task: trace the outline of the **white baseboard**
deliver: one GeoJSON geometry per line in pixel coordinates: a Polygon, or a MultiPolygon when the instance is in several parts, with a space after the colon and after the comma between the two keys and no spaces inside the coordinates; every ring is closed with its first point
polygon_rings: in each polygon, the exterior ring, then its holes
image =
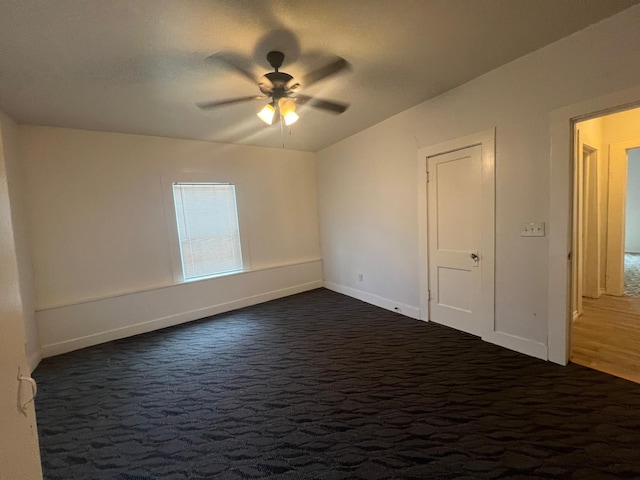
{"type": "MultiPolygon", "coordinates": [[[[388,310],[397,312],[396,308],[401,308],[399,313],[415,319],[420,319],[420,309],[404,304],[399,303],[383,297],[356,289],[331,282],[324,281],[324,287],[330,290],[347,295],[365,302],[388,310]]],[[[544,360],[548,360],[548,348],[545,344],[528,339],[500,332],[492,332],[482,336],[482,340],[523,354],[544,360]]]]}
{"type": "Polygon", "coordinates": [[[245,272],[241,274],[216,277],[196,282],[187,282],[83,301],[36,311],[36,319],[43,358],[134,335],[172,326],[248,306],[322,287],[322,261],[318,259],[245,272]]]}
{"type": "Polygon", "coordinates": [[[41,346],[41,351],[44,358],[115,340],[170,327],[214,315],[288,296],[323,287],[323,282],[319,280],[311,282],[247,297],[236,299],[232,301],[155,319],[82,337],[70,339],[65,341],[41,346]]]}
{"type": "Polygon", "coordinates": [[[416,319],[420,319],[420,312],[419,308],[398,302],[373,294],[360,290],[334,283],[325,281],[323,286],[328,289],[357,299],[376,306],[416,319]]]}
{"type": "Polygon", "coordinates": [[[33,353],[27,355],[27,361],[29,365],[30,370],[31,374],[37,367],[41,361],[43,357],[40,351],[33,353]]]}
{"type": "Polygon", "coordinates": [[[520,353],[544,360],[548,360],[548,348],[545,344],[521,337],[520,337],[502,332],[491,332],[482,336],[482,340],[520,353]]]}

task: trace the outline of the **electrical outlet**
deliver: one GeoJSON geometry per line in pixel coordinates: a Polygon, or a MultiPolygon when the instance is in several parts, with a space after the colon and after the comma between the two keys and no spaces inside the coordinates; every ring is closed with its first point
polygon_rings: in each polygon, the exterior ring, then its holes
{"type": "Polygon", "coordinates": [[[538,223],[532,222],[524,225],[521,231],[521,237],[541,237],[545,236],[545,223],[543,222],[538,223]]]}

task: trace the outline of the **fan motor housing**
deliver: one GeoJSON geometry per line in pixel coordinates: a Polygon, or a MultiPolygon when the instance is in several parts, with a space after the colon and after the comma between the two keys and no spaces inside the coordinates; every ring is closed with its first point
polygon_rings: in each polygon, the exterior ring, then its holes
{"type": "Polygon", "coordinates": [[[270,86],[260,83],[260,89],[262,93],[269,95],[276,99],[288,96],[286,86],[294,77],[284,72],[271,72],[264,75],[271,85],[270,86]]]}
{"type": "Polygon", "coordinates": [[[283,72],[271,72],[264,75],[275,87],[283,87],[287,85],[293,78],[291,75],[283,72]]]}

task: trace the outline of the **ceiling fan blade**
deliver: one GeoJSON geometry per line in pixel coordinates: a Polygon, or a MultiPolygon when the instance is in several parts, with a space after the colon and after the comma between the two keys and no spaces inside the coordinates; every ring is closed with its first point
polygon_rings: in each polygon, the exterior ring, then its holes
{"type": "Polygon", "coordinates": [[[199,108],[204,109],[211,109],[223,106],[251,101],[254,100],[264,99],[267,97],[257,96],[246,96],[244,97],[240,97],[223,100],[206,102],[201,102],[196,104],[199,108]]]}
{"type": "Polygon", "coordinates": [[[272,94],[275,87],[273,83],[268,77],[264,76],[259,79],[258,84],[260,90],[264,95],[269,96],[272,94]]]}
{"type": "Polygon", "coordinates": [[[256,77],[251,70],[251,62],[239,55],[229,52],[219,52],[206,58],[205,60],[221,64],[241,74],[253,83],[256,83],[256,77]]]}
{"type": "Polygon", "coordinates": [[[325,66],[315,70],[306,75],[304,78],[303,86],[307,87],[324,79],[328,77],[336,74],[346,69],[350,68],[350,63],[346,60],[340,57],[339,59],[325,66]]]}
{"type": "Polygon", "coordinates": [[[296,103],[303,105],[308,104],[309,106],[325,110],[331,113],[338,114],[344,113],[348,109],[349,105],[348,103],[332,101],[317,98],[304,95],[296,95],[295,98],[296,103]]]}

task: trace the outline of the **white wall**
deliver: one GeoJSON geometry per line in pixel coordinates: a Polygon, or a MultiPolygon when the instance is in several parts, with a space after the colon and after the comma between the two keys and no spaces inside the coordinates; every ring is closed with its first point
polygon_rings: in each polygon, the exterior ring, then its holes
{"type": "Polygon", "coordinates": [[[26,203],[23,164],[18,152],[18,127],[12,122],[5,120],[3,127],[3,143],[5,154],[6,169],[11,207],[18,266],[23,317],[26,339],[26,352],[33,371],[41,359],[39,341],[35,315],[35,306],[33,280],[33,271],[27,223],[26,203]]]}
{"type": "Polygon", "coordinates": [[[628,154],[627,198],[626,207],[625,244],[625,251],[628,252],[640,253],[640,149],[631,149],[628,154]]]}
{"type": "Polygon", "coordinates": [[[24,162],[30,238],[32,247],[37,317],[44,354],[48,355],[131,334],[221,311],[219,306],[235,307],[319,286],[322,280],[320,260],[316,196],[315,155],[311,153],[154,137],[31,126],[20,126],[21,156],[24,162]],[[190,173],[211,175],[219,180],[235,183],[239,198],[241,222],[248,237],[252,272],[243,274],[243,282],[252,288],[235,289],[236,278],[225,277],[173,287],[169,234],[163,200],[162,179],[190,173]],[[173,298],[183,309],[161,309],[162,300],[173,298]],[[125,306],[140,305],[133,314],[125,306]]]}
{"type": "Polygon", "coordinates": [[[607,144],[637,140],[640,141],[640,108],[634,108],[632,109],[607,115],[602,117],[603,123],[602,131],[603,138],[603,142],[607,144]]]}
{"type": "Polygon", "coordinates": [[[18,410],[18,403],[28,400],[29,391],[24,391],[18,382],[18,373],[29,376],[30,368],[25,355],[25,340],[24,309],[21,293],[22,282],[18,254],[17,237],[10,198],[8,172],[8,164],[17,160],[11,157],[16,153],[11,146],[15,132],[15,125],[0,111],[0,316],[0,423],[2,427],[0,438],[0,479],[33,480],[42,478],[33,403],[24,414],[18,410]]]}
{"type": "Polygon", "coordinates": [[[550,115],[553,110],[593,97],[638,85],[640,81],[640,60],[636,53],[640,47],[640,7],[636,7],[493,71],[466,84],[387,120],[318,153],[319,208],[322,251],[326,281],[390,300],[406,303],[417,308],[419,304],[417,252],[418,229],[416,152],[419,148],[496,127],[496,331],[540,343],[547,343],[547,324],[548,238],[520,238],[521,225],[531,221],[549,222],[550,146],[550,115]],[[364,272],[364,282],[357,282],[359,272],[364,272]]]}

